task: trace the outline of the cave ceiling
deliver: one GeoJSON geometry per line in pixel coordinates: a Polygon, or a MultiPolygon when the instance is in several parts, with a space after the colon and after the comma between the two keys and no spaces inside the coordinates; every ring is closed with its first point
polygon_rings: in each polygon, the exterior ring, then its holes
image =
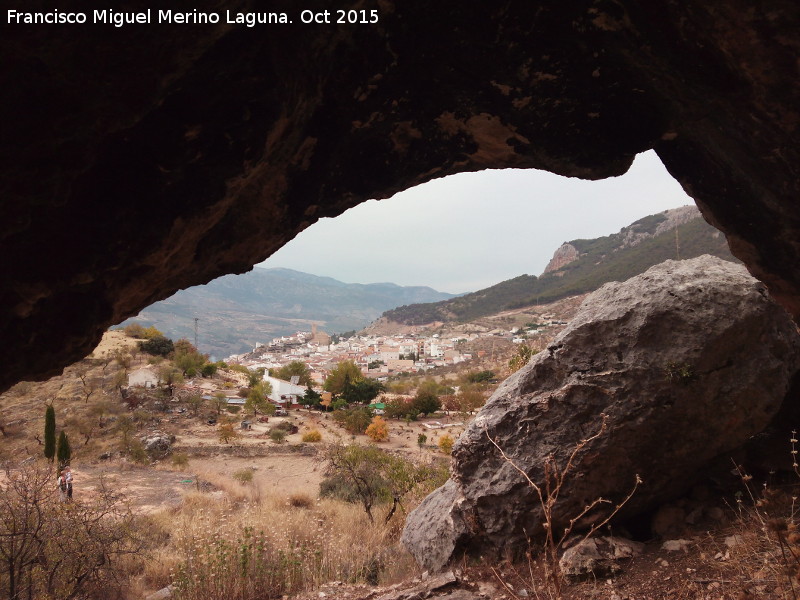
{"type": "MultiPolygon", "coordinates": [[[[637,153],[653,148],[710,222],[726,233],[733,251],[795,317],[800,316],[800,210],[798,206],[799,39],[800,11],[796,2],[600,0],[481,3],[374,0],[333,3],[310,0],[301,8],[314,11],[344,9],[377,10],[378,24],[301,24],[297,2],[270,2],[269,11],[285,12],[294,23],[248,26],[227,24],[43,25],[4,24],[0,44],[0,104],[3,108],[0,247],[1,390],[18,380],[46,377],[89,352],[106,328],[180,289],[250,269],[319,218],[334,216],[369,198],[382,198],[439,176],[489,168],[535,168],[593,180],[625,173],[637,153]]],[[[264,11],[263,4],[239,0],[223,3],[198,0],[197,11],[264,11]]],[[[58,11],[89,11],[84,2],[64,0],[58,11]]],[[[146,11],[146,3],[131,1],[125,11],[146,11]]]]}

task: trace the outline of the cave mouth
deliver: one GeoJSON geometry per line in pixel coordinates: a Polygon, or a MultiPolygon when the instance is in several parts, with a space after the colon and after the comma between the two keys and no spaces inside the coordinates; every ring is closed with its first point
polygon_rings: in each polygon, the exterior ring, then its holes
{"type": "MultiPolygon", "coordinates": [[[[474,292],[522,278],[530,283],[552,267],[566,240],[608,239],[633,224],[659,220],[666,211],[695,205],[671,176],[653,151],[638,155],[624,175],[595,181],[569,178],[534,169],[487,170],[446,176],[395,194],[392,198],[364,202],[335,217],[321,219],[304,230],[249,274],[224,276],[205,285],[192,287],[146,308],[120,324],[124,327],[134,322],[156,327],[172,339],[201,339],[201,349],[218,359],[251,351],[255,345],[311,327],[298,318],[310,319],[330,333],[361,330],[384,313],[400,306],[434,302],[474,292]],[[299,283],[310,275],[358,285],[389,283],[419,290],[424,298],[414,298],[412,290],[397,290],[396,299],[379,298],[359,311],[345,302],[337,313],[338,291],[324,307],[314,297],[324,295],[319,278],[299,283]],[[241,312],[236,318],[216,301],[226,299],[241,312]],[[308,285],[305,297],[298,285],[308,285]],[[249,313],[252,325],[243,324],[249,313]],[[284,289],[284,296],[271,289],[284,289]]],[[[663,255],[662,259],[680,257],[674,250],[663,255]]],[[[520,303],[514,289],[508,303],[520,303]]]]}
{"type": "Polygon", "coordinates": [[[694,203],[670,175],[654,151],[639,154],[624,175],[594,181],[560,176],[546,171],[517,169],[489,170],[451,175],[410,188],[384,200],[363,202],[334,218],[318,220],[257,266],[289,268],[345,281],[365,284],[388,281],[401,285],[431,287],[437,290],[456,294],[471,293],[523,274],[542,274],[554,251],[566,240],[591,239],[611,235],[643,217],[694,203]]]}

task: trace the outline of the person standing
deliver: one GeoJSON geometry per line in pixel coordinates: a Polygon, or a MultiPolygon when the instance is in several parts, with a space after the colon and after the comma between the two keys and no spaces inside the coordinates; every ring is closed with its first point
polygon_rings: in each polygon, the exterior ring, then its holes
{"type": "Polygon", "coordinates": [[[63,469],[57,480],[57,485],[59,493],[59,501],[64,503],[67,499],[67,485],[65,472],[63,469]]]}
{"type": "Polygon", "coordinates": [[[64,470],[64,477],[66,485],[66,489],[67,501],[72,501],[73,491],[73,477],[70,466],[66,466],[64,470]]]}

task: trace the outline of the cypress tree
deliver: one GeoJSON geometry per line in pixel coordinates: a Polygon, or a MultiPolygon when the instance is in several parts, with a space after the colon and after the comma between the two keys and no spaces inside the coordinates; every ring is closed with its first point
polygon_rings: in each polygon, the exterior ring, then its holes
{"type": "Polygon", "coordinates": [[[69,465],[71,456],[71,450],[67,436],[63,430],[60,433],[58,440],[57,453],[58,465],[59,471],[68,465],[69,465]]]}
{"type": "Polygon", "coordinates": [[[54,408],[52,404],[49,404],[46,409],[44,432],[44,456],[52,462],[56,453],[56,421],[54,408]]]}

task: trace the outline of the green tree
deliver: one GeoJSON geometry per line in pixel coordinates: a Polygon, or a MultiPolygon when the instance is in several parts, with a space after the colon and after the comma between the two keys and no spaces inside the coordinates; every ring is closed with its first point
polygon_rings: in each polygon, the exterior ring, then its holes
{"type": "Polygon", "coordinates": [[[44,431],[44,456],[52,463],[54,459],[56,451],[56,420],[54,408],[52,404],[48,404],[46,409],[44,431]]]}
{"type": "Polygon", "coordinates": [[[217,415],[220,415],[222,411],[227,407],[228,403],[227,398],[225,394],[221,392],[217,392],[212,398],[211,403],[212,408],[215,410],[217,415]]]}
{"type": "Polygon", "coordinates": [[[159,337],[165,337],[163,333],[154,326],[150,326],[143,329],[141,333],[143,337],[147,339],[151,339],[159,337]]]}
{"type": "MultiPolygon", "coordinates": [[[[424,465],[418,466],[403,458],[390,454],[372,446],[332,444],[328,449],[325,456],[326,462],[326,477],[335,479],[344,484],[344,492],[349,498],[361,504],[371,522],[374,522],[373,508],[376,504],[392,502],[384,519],[385,523],[391,519],[398,507],[402,507],[402,501],[412,491],[423,486],[440,485],[447,478],[447,470],[434,465],[424,465]]],[[[321,495],[326,495],[325,488],[321,485],[321,495]]],[[[337,495],[335,487],[330,489],[337,495]]]]}
{"type": "Polygon", "coordinates": [[[208,378],[213,377],[216,373],[219,367],[218,363],[205,363],[201,369],[201,373],[204,378],[208,378]]]}
{"type": "Polygon", "coordinates": [[[121,448],[124,453],[128,453],[131,445],[130,440],[130,434],[134,432],[137,428],[137,426],[133,419],[127,414],[122,414],[116,419],[114,430],[122,435],[122,441],[121,448]]]}
{"type": "Polygon", "coordinates": [[[311,371],[307,365],[301,361],[293,361],[273,371],[275,377],[289,382],[294,375],[299,377],[298,385],[308,386],[314,383],[311,375],[311,371]]]}
{"type": "Polygon", "coordinates": [[[174,343],[173,357],[173,361],[175,365],[182,373],[184,377],[192,377],[200,373],[207,359],[204,355],[200,354],[196,348],[186,339],[183,338],[174,343]]]}
{"type": "Polygon", "coordinates": [[[249,386],[253,387],[264,380],[264,375],[266,371],[265,367],[260,367],[254,370],[248,370],[249,374],[249,386]]]}
{"type": "Polygon", "coordinates": [[[346,360],[338,363],[336,367],[331,371],[326,380],[324,385],[324,389],[330,392],[335,396],[341,395],[343,391],[348,384],[353,384],[363,379],[363,376],[358,366],[351,360],[346,360]]]}
{"type": "Polygon", "coordinates": [[[174,388],[178,385],[182,384],[184,381],[183,377],[180,371],[170,364],[165,364],[160,367],[158,375],[161,384],[166,387],[169,397],[174,396],[174,388]]]}
{"type": "Polygon", "coordinates": [[[441,409],[441,403],[437,395],[429,391],[418,391],[412,403],[412,406],[416,414],[422,413],[427,415],[435,412],[441,409]]]}
{"type": "Polygon", "coordinates": [[[378,396],[384,390],[384,386],[379,382],[369,379],[362,379],[354,382],[348,381],[345,385],[340,396],[350,403],[357,403],[368,404],[378,396]]]}
{"type": "Polygon", "coordinates": [[[261,380],[251,387],[244,406],[246,411],[256,415],[260,412],[265,412],[271,404],[268,397],[272,392],[272,387],[270,382],[261,380]]]}
{"type": "Polygon", "coordinates": [[[420,412],[415,410],[413,403],[402,398],[396,398],[385,403],[384,411],[387,418],[407,418],[415,419],[420,412]]]}
{"type": "Polygon", "coordinates": [[[124,328],[124,332],[127,337],[143,339],[144,335],[143,336],[144,327],[137,322],[132,322],[124,328]]]}
{"type": "Polygon", "coordinates": [[[367,407],[352,407],[354,408],[335,409],[333,415],[334,420],[344,428],[349,433],[356,435],[364,434],[367,428],[370,424],[374,415],[374,411],[367,407]]]}
{"type": "Polygon", "coordinates": [[[308,385],[304,396],[299,399],[299,403],[304,406],[309,407],[314,407],[320,405],[321,401],[321,394],[312,389],[311,385],[308,385]]]}
{"type": "Polygon", "coordinates": [[[186,399],[186,403],[189,407],[192,412],[192,416],[197,416],[199,411],[205,403],[205,400],[202,395],[198,394],[190,394],[186,399]]]}
{"type": "Polygon", "coordinates": [[[58,438],[57,449],[58,470],[60,471],[65,467],[69,465],[71,457],[71,449],[67,434],[62,430],[58,438]]]}
{"type": "Polygon", "coordinates": [[[144,341],[138,343],[138,348],[142,351],[152,355],[165,357],[174,351],[174,344],[172,340],[162,335],[157,335],[144,341]]]}

